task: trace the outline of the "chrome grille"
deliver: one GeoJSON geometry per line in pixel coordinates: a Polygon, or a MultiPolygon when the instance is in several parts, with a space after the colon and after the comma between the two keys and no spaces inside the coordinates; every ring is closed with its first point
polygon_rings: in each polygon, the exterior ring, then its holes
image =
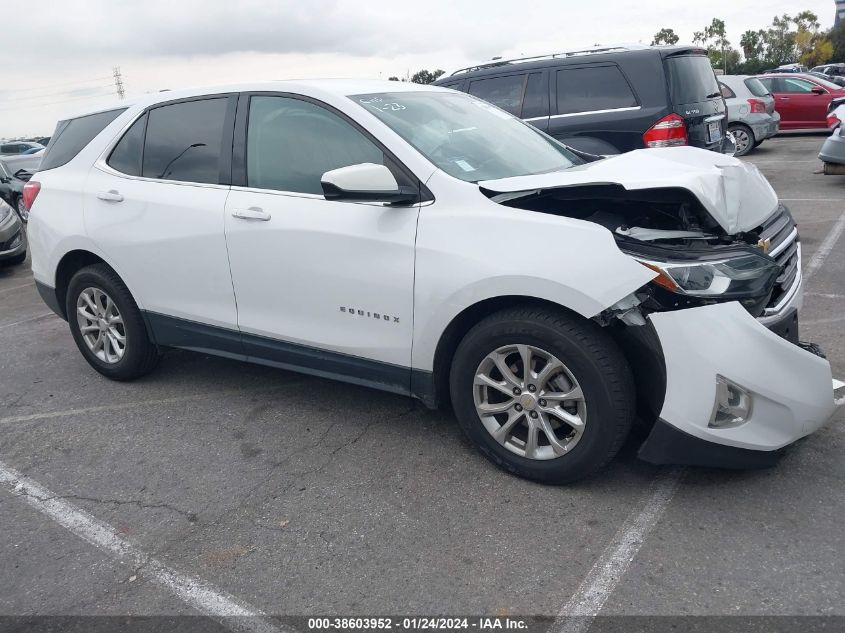
{"type": "Polygon", "coordinates": [[[801,281],[800,258],[801,254],[799,238],[797,228],[788,210],[783,205],[779,205],[778,211],[762,226],[759,235],[762,240],[769,240],[769,246],[768,253],[783,269],[777,280],[770,300],[764,311],[763,316],[773,316],[779,313],[792,299],[799,289],[801,281]]]}

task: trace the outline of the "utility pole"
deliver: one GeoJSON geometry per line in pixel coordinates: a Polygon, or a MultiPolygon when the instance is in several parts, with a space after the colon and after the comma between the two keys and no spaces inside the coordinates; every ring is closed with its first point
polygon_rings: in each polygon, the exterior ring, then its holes
{"type": "Polygon", "coordinates": [[[114,85],[115,83],[116,92],[119,98],[119,99],[123,100],[125,96],[125,91],[122,79],[120,67],[116,65],[113,69],[114,85]]]}

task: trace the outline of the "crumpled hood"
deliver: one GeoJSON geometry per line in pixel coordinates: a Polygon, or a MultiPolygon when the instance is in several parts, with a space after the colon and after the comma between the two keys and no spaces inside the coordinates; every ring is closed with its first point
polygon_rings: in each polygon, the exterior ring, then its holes
{"type": "Polygon", "coordinates": [[[728,234],[748,231],[762,224],[777,209],[778,199],[770,184],[754,165],[719,153],[690,147],[674,147],[637,150],[558,172],[484,181],[478,183],[481,188],[499,194],[508,194],[591,184],[617,184],[629,190],[670,187],[681,187],[693,193],[712,216],[728,234]]]}

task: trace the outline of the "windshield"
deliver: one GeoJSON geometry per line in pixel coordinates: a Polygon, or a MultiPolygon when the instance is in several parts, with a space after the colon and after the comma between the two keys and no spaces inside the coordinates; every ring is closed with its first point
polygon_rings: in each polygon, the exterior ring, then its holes
{"type": "Polygon", "coordinates": [[[817,76],[813,76],[812,81],[829,90],[841,90],[843,86],[840,86],[831,81],[821,78],[817,76]]]}
{"type": "Polygon", "coordinates": [[[450,175],[465,181],[474,182],[549,172],[566,169],[582,161],[564,146],[521,120],[488,103],[462,93],[451,92],[419,91],[354,95],[349,97],[372,113],[419,151],[438,167],[450,175]]]}

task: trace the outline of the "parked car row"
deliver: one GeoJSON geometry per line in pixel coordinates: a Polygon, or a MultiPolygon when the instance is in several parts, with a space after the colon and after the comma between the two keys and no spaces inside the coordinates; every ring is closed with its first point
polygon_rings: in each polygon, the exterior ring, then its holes
{"type": "Polygon", "coordinates": [[[36,152],[44,149],[46,145],[31,141],[11,141],[0,144],[0,156],[17,155],[36,152]]]}

